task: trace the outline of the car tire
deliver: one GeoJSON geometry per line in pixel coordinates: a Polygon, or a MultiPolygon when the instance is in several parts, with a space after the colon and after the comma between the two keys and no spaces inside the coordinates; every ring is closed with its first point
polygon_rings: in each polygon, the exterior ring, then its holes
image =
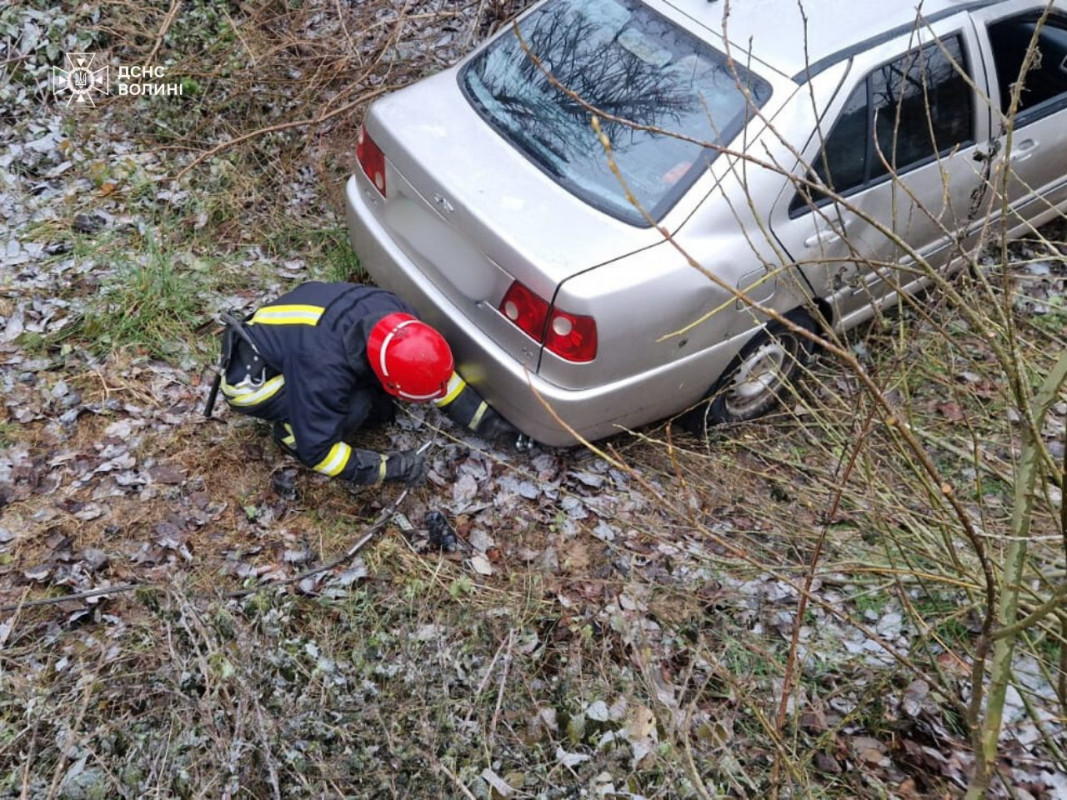
{"type": "MultiPolygon", "coordinates": [[[[783,393],[795,379],[814,351],[814,342],[780,322],[772,322],[749,340],[735,359],[714,384],[698,407],[686,419],[687,426],[704,435],[712,425],[753,420],[764,415],[777,406],[783,393]]],[[[810,315],[802,310],[795,310],[785,317],[795,325],[813,333],[817,331],[817,325],[810,315]]]]}

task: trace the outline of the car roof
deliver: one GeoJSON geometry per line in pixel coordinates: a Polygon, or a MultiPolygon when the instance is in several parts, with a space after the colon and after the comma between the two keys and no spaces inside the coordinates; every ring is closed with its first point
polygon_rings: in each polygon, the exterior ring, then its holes
{"type": "Polygon", "coordinates": [[[747,52],[751,41],[753,57],[799,82],[843,59],[914,27],[920,10],[926,24],[952,14],[992,5],[998,0],[806,0],[802,13],[800,0],[747,0],[727,3],[723,0],[663,0],[668,4],[715,33],[728,39],[734,47],[747,52]]]}

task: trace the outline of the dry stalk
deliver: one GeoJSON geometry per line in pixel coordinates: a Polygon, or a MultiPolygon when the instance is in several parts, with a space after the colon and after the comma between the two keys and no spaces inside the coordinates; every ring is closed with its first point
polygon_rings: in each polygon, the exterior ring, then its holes
{"type": "Polygon", "coordinates": [[[475,796],[451,770],[444,764],[440,760],[435,758],[434,763],[437,769],[444,773],[468,800],[478,800],[475,796]]]}
{"type": "Polygon", "coordinates": [[[313,118],[305,119],[263,127],[219,144],[196,157],[175,175],[174,181],[179,182],[190,171],[204,161],[217,155],[237,145],[270,133],[306,126],[317,126],[339,115],[352,110],[395,88],[394,85],[371,90],[342,106],[313,118]]]}
{"type": "Polygon", "coordinates": [[[99,672],[99,666],[103,662],[105,651],[101,650],[97,667],[91,676],[83,676],[84,685],[82,698],[69,731],[70,739],[65,746],[60,746],[59,752],[48,793],[48,800],[52,800],[60,787],[64,769],[69,756],[68,751],[73,746],[83,721],[95,688],[95,679],[99,672]]]}
{"type": "MultiPolygon", "coordinates": [[[[863,423],[831,501],[804,579],[804,591],[799,594],[795,622],[793,626],[782,691],[776,722],[779,733],[784,729],[795,670],[800,636],[801,622],[805,617],[808,601],[826,537],[839,509],[844,491],[861,450],[865,447],[874,415],[873,406],[863,423]]],[[[777,785],[778,763],[777,759],[772,780],[777,785]]]]}
{"type": "Polygon", "coordinates": [[[488,765],[492,765],[492,748],[495,742],[496,730],[502,708],[505,687],[512,661],[512,651],[515,635],[515,629],[509,629],[506,643],[507,647],[503,657],[503,663],[494,711],[491,721],[489,732],[486,741],[486,760],[488,765]]]}
{"type": "Polygon", "coordinates": [[[163,43],[165,36],[172,24],[181,5],[181,0],[173,0],[170,8],[165,16],[162,24],[158,33],[153,47],[145,59],[145,64],[151,64],[163,43]]]}
{"type": "MultiPolygon", "coordinates": [[[[987,794],[994,771],[1006,695],[1012,672],[1012,658],[1017,635],[1060,605],[1063,596],[1067,594],[1067,583],[1047,603],[1020,623],[1017,617],[1034,502],[1034,491],[1040,469],[1040,439],[1035,440],[1030,427],[1024,427],[1023,432],[1022,453],[1017,467],[1012,525],[1013,539],[1005,557],[1004,582],[998,613],[999,628],[993,632],[994,648],[991,679],[984,715],[979,705],[972,705],[972,719],[974,725],[976,763],[967,794],[967,800],[980,800],[987,794]]],[[[1032,413],[1035,426],[1038,430],[1061,385],[1067,380],[1067,351],[1048,376],[1035,397],[1032,413]]],[[[974,695],[981,695],[975,688],[974,695]]]]}

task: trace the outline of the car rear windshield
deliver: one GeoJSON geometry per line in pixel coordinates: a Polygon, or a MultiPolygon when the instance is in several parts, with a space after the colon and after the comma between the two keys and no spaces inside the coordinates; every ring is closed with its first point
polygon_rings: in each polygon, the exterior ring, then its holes
{"type": "Polygon", "coordinates": [[[500,36],[464,67],[459,82],[475,108],[504,137],[565,188],[592,205],[634,225],[647,225],[646,217],[629,201],[624,187],[610,169],[604,150],[590,123],[594,108],[622,176],[637,202],[654,220],[662,217],[716,156],[714,145],[726,144],[738,133],[754,109],[770,98],[771,86],[680,27],[636,0],[551,0],[520,21],[518,37],[513,30],[500,36]]]}

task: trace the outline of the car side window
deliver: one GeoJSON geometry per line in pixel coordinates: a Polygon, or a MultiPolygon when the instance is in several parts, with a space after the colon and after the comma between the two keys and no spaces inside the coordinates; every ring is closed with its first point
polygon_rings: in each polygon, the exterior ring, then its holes
{"type": "Polygon", "coordinates": [[[1022,79],[1018,112],[1020,125],[1067,105],[1067,19],[1060,15],[1050,16],[1038,30],[1040,13],[1028,13],[1007,18],[989,26],[988,31],[998,79],[1001,109],[1005,114],[1009,111],[1013,88],[1022,79]],[[1020,75],[1027,52],[1033,40],[1037,30],[1036,51],[1026,75],[1020,75]]]}
{"type": "MultiPolygon", "coordinates": [[[[813,163],[808,177],[823,182],[839,194],[853,193],[883,180],[892,172],[899,174],[974,140],[973,93],[962,70],[966,69],[962,43],[958,36],[952,36],[909,53],[872,71],[850,95],[813,163]]],[[[791,216],[797,216],[811,206],[826,201],[826,195],[814,189],[800,189],[789,206],[791,216]]]]}

